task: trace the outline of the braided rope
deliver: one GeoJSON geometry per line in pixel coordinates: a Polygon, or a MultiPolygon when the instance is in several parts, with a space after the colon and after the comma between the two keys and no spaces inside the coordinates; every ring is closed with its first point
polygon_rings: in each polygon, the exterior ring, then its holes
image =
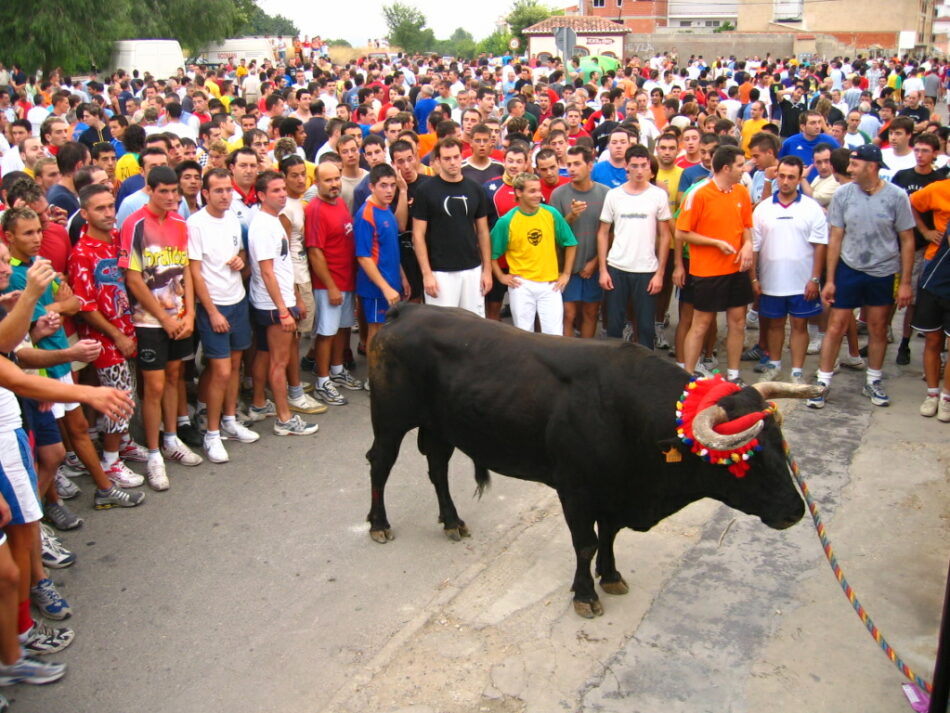
{"type": "Polygon", "coordinates": [[[812,496],[786,441],[783,443],[787,460],[794,478],[802,493],[811,514],[820,540],[829,563],[845,595],[875,641],[903,675],[920,689],[932,694],[932,685],[913,671],[894,650],[874,623],[872,619],[861,603],[853,589],[846,579],[842,570],[838,563],[820,515],[818,506],[812,496]]]}

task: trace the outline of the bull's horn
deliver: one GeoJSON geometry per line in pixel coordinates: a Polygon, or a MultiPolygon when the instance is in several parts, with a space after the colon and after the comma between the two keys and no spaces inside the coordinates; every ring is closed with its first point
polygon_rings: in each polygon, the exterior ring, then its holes
{"type": "Polygon", "coordinates": [[[818,385],[795,384],[782,382],[770,381],[766,382],[760,382],[752,385],[762,396],[765,400],[779,398],[796,398],[800,399],[809,398],[813,398],[819,396],[824,392],[825,388],[818,385]]]}
{"type": "Polygon", "coordinates": [[[764,426],[763,420],[759,420],[749,428],[734,434],[720,434],[713,429],[717,424],[725,422],[728,418],[725,410],[715,405],[706,408],[695,415],[692,426],[694,438],[707,449],[721,451],[729,451],[743,446],[757,436],[764,426]]]}

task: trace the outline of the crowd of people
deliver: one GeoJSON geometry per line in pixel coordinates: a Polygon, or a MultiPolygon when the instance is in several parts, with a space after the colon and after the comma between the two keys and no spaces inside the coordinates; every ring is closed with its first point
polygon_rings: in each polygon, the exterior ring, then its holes
{"type": "Polygon", "coordinates": [[[228,462],[230,442],[255,443],[269,418],[275,436],[307,436],[319,430],[312,416],[348,404],[346,393],[372,388],[353,374],[392,305],[404,299],[461,308],[524,330],[576,338],[619,337],[668,354],[688,372],[707,376],[719,366],[717,320],[725,312],[725,376],[739,383],[742,360],[765,380],[784,378],[783,355],[788,334],[791,381],[805,383],[805,357],[818,354],[815,379],[827,389],[807,405],[821,409],[839,367],[867,371],[863,393],[877,406],[889,405],[882,374],[887,345],[900,330],[896,362],[909,364],[913,329],[922,334],[926,394],[919,413],[950,423],[950,374],[941,363],[950,326],[950,264],[946,234],[950,205],[946,127],[937,112],[948,78],[944,62],[839,58],[811,65],[787,59],[630,58],[615,72],[550,58],[456,61],[423,56],[332,65],[323,53],[285,42],[275,63],[237,60],[216,68],[192,66],[171,78],[121,70],[105,78],[36,77],[0,64],[0,348],[0,495],[0,685],[57,681],[66,667],[34,658],[63,650],[75,636],[69,628],[49,626],[72,612],[46,572],[76,561],[56,532],[83,524],[64,502],[80,494],[74,477],[91,476],[95,509],[141,506],[146,496],[138,488],[169,489],[168,460],[182,466],[228,462]],[[129,421],[138,406],[144,443],[132,440],[129,421]]]}

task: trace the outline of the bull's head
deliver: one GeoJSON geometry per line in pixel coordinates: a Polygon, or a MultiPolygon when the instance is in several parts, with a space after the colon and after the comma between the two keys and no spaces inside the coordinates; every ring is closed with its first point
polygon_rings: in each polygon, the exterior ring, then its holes
{"type": "MultiPolygon", "coordinates": [[[[798,522],[804,514],[804,505],[793,483],[785,454],[778,412],[768,412],[746,427],[739,430],[721,427],[746,415],[767,410],[766,399],[783,398],[811,398],[821,394],[824,387],[773,382],[763,382],[724,397],[696,414],[692,424],[692,433],[696,442],[711,451],[730,451],[741,449],[757,438],[758,444],[754,457],[748,459],[748,471],[743,478],[722,478],[718,498],[728,505],[748,514],[756,515],[768,526],[778,529],[784,529],[798,522]]],[[[726,476],[725,467],[719,466],[726,476]]]]}

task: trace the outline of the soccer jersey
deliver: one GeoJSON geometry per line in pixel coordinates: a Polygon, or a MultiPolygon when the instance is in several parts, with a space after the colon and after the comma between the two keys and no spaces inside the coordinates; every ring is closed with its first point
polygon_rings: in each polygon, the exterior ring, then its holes
{"type": "MultiPolygon", "coordinates": [[[[740,184],[736,184],[728,191],[722,191],[714,180],[710,180],[684,196],[676,226],[678,230],[686,231],[726,241],[737,251],[742,247],[744,229],[752,229],[752,208],[748,191],[740,184]]],[[[740,266],[733,254],[726,255],[716,246],[691,244],[690,249],[690,274],[699,277],[728,275],[739,271],[740,266]]]]}
{"type": "Polygon", "coordinates": [[[759,203],[753,214],[753,249],[758,255],[758,275],[763,293],[772,296],[784,296],[801,295],[812,274],[815,246],[828,243],[828,229],[824,212],[818,202],[799,193],[789,206],[780,202],[778,193],[759,203]]]}
{"type": "MultiPolygon", "coordinates": [[[[323,252],[332,280],[341,292],[352,292],[355,288],[356,270],[353,220],[342,198],[337,198],[333,203],[329,203],[318,197],[307,204],[305,211],[305,244],[307,248],[318,248],[323,252]]],[[[327,287],[311,269],[311,281],[314,289],[327,289],[327,287]]]]}
{"type": "MultiPolygon", "coordinates": [[[[355,239],[355,257],[371,257],[380,273],[392,289],[401,291],[400,257],[397,221],[391,210],[378,207],[368,200],[355,217],[353,228],[355,239]]],[[[384,299],[383,291],[368,277],[362,267],[357,268],[356,291],[359,296],[369,299],[384,299]]]]}
{"type": "Polygon", "coordinates": [[[570,227],[561,215],[553,207],[543,204],[533,213],[526,213],[521,207],[516,207],[500,218],[491,231],[492,243],[492,258],[497,259],[505,254],[511,274],[536,282],[552,282],[557,280],[559,275],[557,247],[577,246],[577,242],[570,227]]]}
{"type": "MultiPolygon", "coordinates": [[[[112,242],[105,242],[88,236],[87,229],[84,225],[82,233],[70,256],[68,264],[71,288],[79,301],[81,312],[97,311],[126,336],[135,339],[135,330],[132,320],[132,311],[124,281],[118,263],[120,237],[118,231],[113,231],[112,242]]],[[[77,328],[80,338],[97,340],[103,349],[93,364],[97,369],[112,367],[127,360],[116,346],[112,338],[95,329],[84,320],[77,320],[77,328]]]]}
{"type": "MultiPolygon", "coordinates": [[[[120,268],[141,273],[143,281],[165,312],[172,317],[181,318],[185,316],[184,285],[187,264],[188,230],[185,222],[177,212],[168,212],[161,221],[149,206],[145,205],[130,216],[122,226],[118,264],[120,268]]],[[[161,328],[160,321],[133,298],[132,322],[137,327],[161,328]]]]}
{"type": "MultiPolygon", "coordinates": [[[[27,284],[27,273],[33,261],[25,262],[11,257],[10,264],[12,271],[8,287],[5,293],[25,289],[27,284]]],[[[56,278],[54,282],[47,286],[35,306],[31,321],[36,321],[47,313],[47,306],[55,302],[60,283],[60,278],[56,278]]],[[[37,349],[54,350],[69,349],[69,343],[65,331],[61,326],[56,332],[39,340],[36,344],[37,349]]],[[[71,367],[69,362],[45,368],[46,375],[56,378],[69,374],[71,367]]]]}

